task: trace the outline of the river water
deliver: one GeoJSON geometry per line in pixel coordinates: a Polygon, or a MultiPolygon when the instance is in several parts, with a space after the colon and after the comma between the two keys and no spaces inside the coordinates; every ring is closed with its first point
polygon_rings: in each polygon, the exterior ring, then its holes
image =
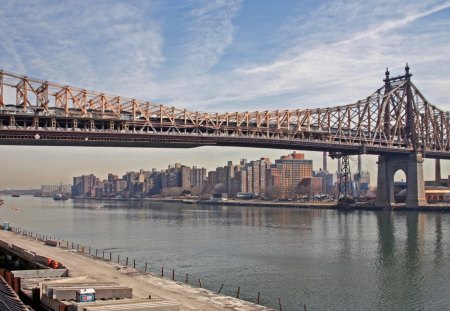
{"type": "Polygon", "coordinates": [[[143,268],[146,261],[152,273],[161,273],[162,265],[170,278],[174,268],[178,280],[183,281],[189,272],[189,281],[196,286],[201,278],[203,287],[216,291],[224,284],[222,292],[234,297],[239,286],[242,298],[253,302],[261,292],[261,304],[278,309],[280,300],[283,310],[312,310],[439,310],[450,309],[450,256],[450,213],[387,212],[318,210],[310,209],[212,206],[194,204],[72,200],[62,202],[47,198],[23,197],[15,198],[4,196],[5,203],[0,209],[0,218],[14,226],[49,235],[113,253],[112,257],[135,259],[138,267],[143,268]]]}

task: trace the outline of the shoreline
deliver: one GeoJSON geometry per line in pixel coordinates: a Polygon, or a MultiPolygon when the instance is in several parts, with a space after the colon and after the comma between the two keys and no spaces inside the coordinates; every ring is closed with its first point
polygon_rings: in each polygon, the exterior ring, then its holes
{"type": "Polygon", "coordinates": [[[219,294],[209,289],[194,286],[180,281],[169,279],[169,276],[159,276],[151,272],[144,272],[134,267],[130,264],[119,263],[107,258],[104,251],[102,256],[90,254],[91,247],[81,247],[77,243],[75,250],[73,242],[71,248],[68,241],[58,240],[58,246],[54,247],[45,244],[46,237],[36,233],[19,234],[13,231],[0,230],[0,238],[2,249],[11,247],[18,253],[35,253],[37,257],[49,257],[64,265],[68,270],[68,276],[71,278],[87,280],[94,282],[114,281],[123,286],[129,286],[133,292],[133,298],[143,298],[154,297],[177,303],[180,311],[197,310],[240,310],[253,311],[274,310],[268,307],[230,296],[219,294]],[[63,245],[67,241],[67,248],[63,245]]]}
{"type": "MultiPolygon", "coordinates": [[[[193,204],[205,205],[226,206],[259,207],[274,207],[291,208],[314,209],[323,209],[347,211],[409,211],[432,212],[450,212],[450,202],[443,204],[436,203],[416,208],[407,208],[400,203],[394,204],[390,207],[383,207],[383,208],[372,206],[369,202],[365,203],[355,204],[343,207],[338,206],[337,201],[323,202],[318,201],[314,202],[280,201],[252,200],[237,200],[233,199],[222,201],[216,201],[203,199],[195,200],[187,198],[182,199],[180,198],[111,198],[84,197],[74,197],[69,199],[76,200],[98,201],[133,202],[171,203],[178,203],[190,205],[193,204]]],[[[52,197],[39,197],[46,199],[52,199],[52,197]]]]}

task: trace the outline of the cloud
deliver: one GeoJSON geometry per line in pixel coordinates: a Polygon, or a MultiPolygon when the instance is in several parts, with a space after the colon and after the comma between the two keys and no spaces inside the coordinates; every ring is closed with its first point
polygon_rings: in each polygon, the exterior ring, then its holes
{"type": "Polygon", "coordinates": [[[117,89],[122,91],[140,81],[152,79],[154,70],[165,61],[161,51],[164,40],[161,35],[157,19],[146,19],[152,12],[152,8],[144,2],[111,2],[107,1],[91,2],[76,1],[62,3],[45,1],[28,3],[24,6],[10,5],[0,13],[3,28],[0,32],[0,62],[8,70],[76,86],[113,92],[117,89]]]}
{"type": "Polygon", "coordinates": [[[240,7],[242,1],[232,1],[216,0],[214,1],[204,1],[202,5],[191,10],[190,14],[190,20],[187,26],[187,36],[182,48],[184,52],[183,59],[183,67],[190,72],[202,73],[208,70],[216,64],[224,51],[233,41],[233,36],[235,28],[233,25],[232,20],[240,7]]]}
{"type": "MultiPolygon", "coordinates": [[[[450,38],[445,29],[438,28],[446,25],[439,22],[438,26],[423,21],[427,17],[446,10],[450,7],[450,2],[434,5],[414,2],[397,10],[388,11],[387,18],[381,12],[378,6],[358,5],[338,2],[318,8],[312,14],[311,22],[302,25],[299,30],[293,20],[290,33],[284,37],[294,37],[295,32],[299,38],[289,49],[282,51],[269,62],[265,63],[241,65],[232,72],[220,73],[224,82],[219,81],[219,77],[211,75],[202,87],[217,90],[209,97],[196,101],[199,107],[213,111],[218,109],[241,110],[244,105],[246,110],[318,107],[333,106],[354,102],[369,95],[382,84],[383,73],[386,66],[393,66],[393,74],[402,74],[405,62],[409,61],[413,69],[425,77],[434,75],[433,71],[446,64],[450,49],[447,43],[450,38]],[[304,34],[309,28],[311,23],[322,33],[304,34]],[[341,12],[346,12],[345,22],[340,21],[341,12]],[[418,22],[423,23],[419,32],[415,26],[418,22]],[[436,32],[442,32],[442,37],[436,36],[436,32]],[[375,13],[370,16],[372,8],[375,13]]],[[[429,99],[440,98],[436,93],[424,93],[429,99]]],[[[446,73],[439,77],[443,81],[450,81],[450,75],[446,73]]],[[[290,28],[284,25],[283,30],[290,28]]]]}

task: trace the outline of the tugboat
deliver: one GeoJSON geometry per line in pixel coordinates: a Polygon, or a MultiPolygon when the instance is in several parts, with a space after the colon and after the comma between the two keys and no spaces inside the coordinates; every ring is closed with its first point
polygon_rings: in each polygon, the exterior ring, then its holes
{"type": "Polygon", "coordinates": [[[60,193],[56,193],[53,197],[54,200],[57,201],[63,200],[63,201],[67,200],[67,197],[64,195],[60,193]]]}

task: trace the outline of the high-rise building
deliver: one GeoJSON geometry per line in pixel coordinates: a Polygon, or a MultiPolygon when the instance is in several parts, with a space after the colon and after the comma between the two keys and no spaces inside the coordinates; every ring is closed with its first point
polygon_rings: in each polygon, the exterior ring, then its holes
{"type": "Polygon", "coordinates": [[[287,156],[283,156],[279,159],[275,160],[275,163],[269,168],[268,191],[268,195],[273,198],[280,198],[284,199],[289,198],[295,198],[299,193],[299,183],[305,178],[312,177],[312,173],[313,165],[312,160],[305,160],[303,154],[295,152],[287,156]]]}
{"type": "Polygon", "coordinates": [[[95,187],[99,184],[99,180],[95,175],[91,174],[89,175],[83,175],[78,177],[74,177],[73,179],[72,196],[77,197],[79,196],[84,197],[94,197],[95,195],[95,187]]]}
{"type": "Polygon", "coordinates": [[[320,171],[315,171],[314,174],[315,177],[321,177],[322,179],[322,194],[334,195],[334,187],[333,174],[323,170],[318,170],[320,171]]]}

